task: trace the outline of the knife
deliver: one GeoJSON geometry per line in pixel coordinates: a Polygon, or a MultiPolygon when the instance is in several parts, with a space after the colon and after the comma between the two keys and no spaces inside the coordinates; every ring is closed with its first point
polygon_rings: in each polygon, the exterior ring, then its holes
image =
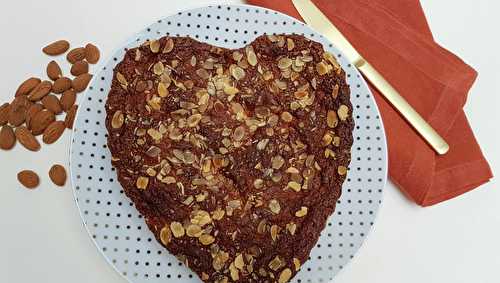
{"type": "Polygon", "coordinates": [[[442,155],[448,152],[449,146],[446,142],[419,114],[384,78],[378,71],[365,60],[341,33],[311,0],[292,0],[294,5],[306,23],[334,44],[366,78],[369,81],[376,87],[379,91],[421,136],[438,154],[442,155]]]}

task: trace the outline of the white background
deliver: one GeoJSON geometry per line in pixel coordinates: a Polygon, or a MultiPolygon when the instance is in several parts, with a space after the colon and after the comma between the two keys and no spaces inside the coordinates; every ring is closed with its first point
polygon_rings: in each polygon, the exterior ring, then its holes
{"type": "MultiPolygon", "coordinates": [[[[500,281],[500,191],[496,189],[498,181],[494,179],[479,189],[458,198],[429,208],[421,208],[406,200],[392,183],[387,186],[383,204],[374,229],[363,247],[354,259],[336,279],[335,283],[360,282],[382,283],[461,282],[495,283],[500,281]]],[[[0,151],[0,271],[0,282],[12,283],[27,282],[121,283],[125,281],[104,260],[85,231],[75,204],[69,182],[63,189],[52,186],[46,172],[53,163],[68,164],[70,132],[68,131],[55,145],[42,147],[39,153],[29,153],[19,145],[9,152],[0,151]],[[35,192],[22,189],[16,179],[17,172],[23,169],[33,169],[41,175],[41,185],[35,192]]],[[[18,0],[4,2],[0,11],[0,59],[1,65],[0,102],[10,101],[19,83],[31,75],[44,76],[46,63],[51,60],[40,52],[41,47],[53,40],[65,37],[75,46],[91,41],[100,47],[104,57],[131,35],[156,20],[178,10],[210,3],[241,3],[241,1],[213,1],[205,0],[161,1],[109,0],[105,1],[18,0]]],[[[479,78],[471,91],[466,109],[470,122],[495,174],[500,172],[500,135],[498,131],[500,119],[500,37],[498,33],[500,4],[497,0],[453,1],[421,0],[436,39],[444,46],[457,54],[480,72],[479,78]]],[[[68,73],[63,57],[60,61],[68,73]]]]}

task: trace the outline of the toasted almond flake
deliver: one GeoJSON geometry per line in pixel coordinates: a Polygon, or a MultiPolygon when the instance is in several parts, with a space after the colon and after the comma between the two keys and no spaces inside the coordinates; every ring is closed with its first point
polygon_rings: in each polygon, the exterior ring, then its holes
{"type": "Polygon", "coordinates": [[[193,67],[195,67],[197,63],[197,59],[196,56],[193,55],[190,60],[190,65],[193,67]]]}
{"type": "Polygon", "coordinates": [[[338,62],[335,57],[331,53],[326,51],[326,52],[323,53],[323,58],[325,59],[329,62],[337,69],[341,68],[338,62]]]}
{"type": "Polygon", "coordinates": [[[295,45],[294,41],[292,40],[294,39],[288,38],[287,39],[287,50],[290,51],[294,49],[295,45]]]}
{"type": "Polygon", "coordinates": [[[200,243],[206,246],[207,246],[215,242],[215,238],[212,236],[208,234],[204,234],[199,237],[199,239],[200,243]]]}
{"type": "Polygon", "coordinates": [[[258,150],[264,150],[266,147],[269,141],[269,139],[265,138],[267,139],[263,139],[258,142],[256,147],[257,147],[258,150]]]}
{"type": "Polygon", "coordinates": [[[174,47],[174,43],[172,38],[168,38],[164,48],[162,52],[163,53],[168,53],[172,51],[174,47]]]}
{"type": "Polygon", "coordinates": [[[333,89],[331,95],[333,99],[336,99],[338,97],[339,91],[339,86],[340,85],[336,84],[333,89]]]}
{"type": "Polygon", "coordinates": [[[148,155],[148,156],[153,158],[158,156],[161,152],[161,149],[159,147],[152,145],[154,146],[152,146],[146,151],[146,155],[148,155]]]}
{"type": "Polygon", "coordinates": [[[189,127],[196,127],[198,125],[202,118],[202,115],[200,114],[193,114],[187,119],[187,123],[189,127]]]}
{"type": "Polygon", "coordinates": [[[112,128],[116,129],[121,128],[124,122],[124,117],[123,113],[119,110],[117,110],[113,115],[111,123],[112,127],[112,128]]]}
{"type": "Polygon", "coordinates": [[[154,41],[150,41],[149,45],[150,49],[153,53],[158,53],[160,49],[160,42],[157,40],[152,40],[154,41]]]}
{"type": "Polygon", "coordinates": [[[287,187],[292,189],[297,192],[299,192],[301,189],[301,184],[297,182],[293,181],[290,181],[287,185],[287,187]]]}
{"type": "Polygon", "coordinates": [[[270,231],[272,240],[275,241],[277,240],[279,232],[279,226],[276,225],[272,225],[270,231]]]}
{"type": "Polygon", "coordinates": [[[299,259],[295,258],[293,258],[293,262],[295,269],[295,271],[299,271],[301,266],[301,263],[299,259]]]}
{"type": "Polygon", "coordinates": [[[237,51],[234,51],[232,55],[234,60],[236,61],[240,61],[243,57],[243,54],[237,51]]]}
{"type": "Polygon", "coordinates": [[[243,139],[245,135],[245,128],[242,126],[238,126],[234,131],[232,137],[235,141],[239,141],[243,140],[243,139]]]}
{"type": "Polygon", "coordinates": [[[297,225],[296,224],[292,222],[293,223],[288,223],[286,226],[286,228],[291,235],[295,235],[296,229],[297,229],[297,225]]]}
{"type": "Polygon", "coordinates": [[[244,259],[243,258],[243,254],[239,254],[238,257],[237,255],[234,261],[234,266],[239,269],[242,270],[243,270],[243,269],[245,265],[244,259]]]}
{"type": "Polygon", "coordinates": [[[332,133],[328,132],[326,133],[325,134],[322,139],[322,144],[323,146],[327,146],[330,145],[333,139],[332,133]]]}
{"type": "Polygon", "coordinates": [[[288,123],[292,121],[293,120],[293,116],[289,112],[285,111],[281,113],[281,118],[283,121],[288,123]]]}
{"type": "Polygon", "coordinates": [[[316,70],[320,76],[324,75],[328,73],[328,65],[323,61],[321,62],[319,62],[316,66],[316,70]]]}
{"type": "Polygon", "coordinates": [[[333,128],[335,128],[336,127],[338,123],[338,119],[337,114],[335,111],[329,110],[327,113],[327,123],[328,127],[333,128]]]}
{"type": "Polygon", "coordinates": [[[248,64],[250,64],[252,66],[256,66],[258,62],[257,61],[257,57],[253,49],[253,47],[249,46],[246,50],[248,64]]]}
{"type": "Polygon", "coordinates": [[[300,210],[296,211],[295,216],[301,218],[299,217],[303,217],[306,216],[308,212],[308,208],[303,206],[302,206],[300,210]]]}
{"type": "Polygon", "coordinates": [[[148,185],[149,181],[149,179],[150,178],[141,176],[137,178],[136,183],[136,187],[139,189],[146,189],[148,185]]]}
{"type": "Polygon", "coordinates": [[[346,175],[347,171],[347,168],[344,166],[339,166],[337,172],[338,170],[338,174],[341,175],[346,175]]]}
{"type": "Polygon", "coordinates": [[[158,130],[154,129],[150,128],[152,129],[148,129],[147,132],[148,135],[155,140],[161,140],[162,136],[162,135],[158,130]]]}
{"type": "Polygon", "coordinates": [[[275,199],[271,199],[269,203],[269,207],[272,213],[273,212],[275,214],[279,214],[281,210],[281,208],[280,203],[275,199]]]}
{"type": "Polygon", "coordinates": [[[196,70],[196,74],[201,78],[205,80],[209,79],[210,75],[210,73],[205,69],[201,68],[196,70]]]}
{"type": "Polygon", "coordinates": [[[154,74],[158,75],[158,76],[162,74],[165,70],[165,68],[162,62],[160,61],[156,63],[153,66],[153,70],[154,74]]]}
{"type": "Polygon", "coordinates": [[[212,217],[213,219],[218,221],[222,219],[223,219],[224,215],[225,215],[225,211],[218,208],[218,209],[213,212],[212,217]]]}
{"type": "Polygon", "coordinates": [[[285,283],[289,281],[291,277],[292,273],[292,272],[289,268],[285,268],[280,274],[278,281],[278,283],[285,283]]]}
{"type": "Polygon", "coordinates": [[[279,169],[284,165],[285,161],[283,157],[279,155],[272,157],[271,160],[272,168],[275,169],[279,169]]]}
{"type": "Polygon", "coordinates": [[[339,109],[337,110],[338,116],[339,117],[341,121],[345,121],[349,116],[349,108],[345,105],[340,105],[339,109]]]}
{"type": "Polygon", "coordinates": [[[161,82],[159,83],[158,84],[157,90],[159,97],[167,97],[169,94],[169,92],[165,84],[161,82]]]}
{"type": "Polygon", "coordinates": [[[261,189],[264,185],[264,181],[261,179],[258,179],[254,180],[253,184],[256,189],[261,189]]]}
{"type": "Polygon", "coordinates": [[[278,64],[278,68],[283,69],[281,70],[289,68],[292,64],[292,60],[291,59],[287,57],[282,57],[284,58],[279,59],[278,64]]]}
{"type": "Polygon", "coordinates": [[[170,228],[172,233],[175,238],[179,238],[184,236],[185,234],[185,230],[182,224],[179,222],[178,222],[175,221],[170,224],[170,228]]]}
{"type": "Polygon", "coordinates": [[[278,271],[282,266],[283,262],[284,263],[282,259],[278,256],[277,256],[272,260],[270,261],[268,265],[270,269],[274,271],[278,271]]]}
{"type": "Polygon", "coordinates": [[[172,234],[170,229],[168,226],[164,226],[160,231],[160,238],[161,242],[165,245],[167,245],[171,242],[172,234]]]}
{"type": "Polygon", "coordinates": [[[118,81],[121,85],[126,87],[127,85],[128,87],[128,83],[127,80],[124,75],[119,72],[117,72],[116,75],[116,77],[118,81]]]}
{"type": "Polygon", "coordinates": [[[235,267],[234,263],[231,263],[229,267],[230,275],[232,280],[234,281],[238,281],[239,279],[239,270],[235,267]]]}
{"type": "Polygon", "coordinates": [[[340,145],[340,137],[337,136],[333,138],[333,140],[332,144],[337,147],[341,146],[340,145]]]}
{"type": "Polygon", "coordinates": [[[326,158],[335,158],[335,154],[330,148],[326,148],[324,152],[325,159],[326,158]]]}
{"type": "Polygon", "coordinates": [[[308,92],[304,90],[299,90],[301,91],[297,91],[294,93],[294,97],[299,100],[307,98],[309,94],[308,93],[308,92]]]}
{"type": "Polygon", "coordinates": [[[236,87],[229,85],[225,85],[223,90],[225,94],[230,95],[234,95],[238,93],[239,93],[238,87],[237,89],[236,87]]]}

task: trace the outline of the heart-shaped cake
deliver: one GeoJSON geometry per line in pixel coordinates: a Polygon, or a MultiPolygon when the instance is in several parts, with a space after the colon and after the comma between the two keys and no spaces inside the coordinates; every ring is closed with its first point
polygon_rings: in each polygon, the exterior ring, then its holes
{"type": "Polygon", "coordinates": [[[188,267],[195,271],[204,282],[289,282],[308,258],[339,198],[351,156],[353,122],[349,88],[345,80],[345,74],[333,55],[323,50],[322,45],[299,35],[263,35],[244,48],[231,50],[213,46],[185,37],[164,37],[127,51],[123,60],[116,67],[106,106],[107,115],[108,143],[119,180],[126,194],[133,202],[157,240],[188,267]]]}

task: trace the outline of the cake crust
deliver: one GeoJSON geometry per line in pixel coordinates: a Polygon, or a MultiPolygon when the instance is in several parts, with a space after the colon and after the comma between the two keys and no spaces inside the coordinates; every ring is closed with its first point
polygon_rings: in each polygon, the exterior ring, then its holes
{"type": "Polygon", "coordinates": [[[231,50],[212,46],[186,37],[164,37],[127,51],[123,60],[116,67],[106,106],[106,126],[108,130],[108,145],[112,155],[112,164],[117,170],[118,180],[158,241],[196,273],[205,282],[289,282],[308,258],[339,198],[351,156],[353,122],[349,88],[345,80],[345,74],[333,56],[323,50],[322,45],[299,35],[263,35],[244,48],[231,50]]]}

